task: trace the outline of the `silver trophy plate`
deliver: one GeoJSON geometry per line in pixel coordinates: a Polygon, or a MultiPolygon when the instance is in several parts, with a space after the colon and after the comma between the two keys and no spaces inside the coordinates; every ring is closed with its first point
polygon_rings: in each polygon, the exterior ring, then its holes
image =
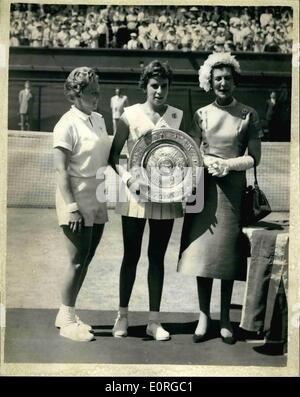
{"type": "Polygon", "coordinates": [[[179,202],[192,193],[197,184],[197,168],[201,167],[203,163],[199,148],[193,139],[183,131],[169,128],[161,128],[149,132],[139,138],[131,151],[128,164],[131,174],[142,181],[140,193],[143,198],[148,201],[164,203],[179,202]]]}

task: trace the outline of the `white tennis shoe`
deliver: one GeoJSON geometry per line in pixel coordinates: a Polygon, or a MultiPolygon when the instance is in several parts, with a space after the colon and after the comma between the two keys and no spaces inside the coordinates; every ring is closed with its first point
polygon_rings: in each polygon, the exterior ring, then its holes
{"type": "MultiPolygon", "coordinates": [[[[60,311],[59,311],[56,317],[55,323],[55,327],[59,329],[66,325],[74,323],[74,322],[70,322],[66,323],[65,319],[60,313],[60,311]]],[[[79,316],[75,315],[75,324],[76,323],[87,330],[87,331],[92,332],[93,330],[92,326],[89,325],[80,320],[79,316]]]]}
{"type": "Polygon", "coordinates": [[[154,339],[158,341],[165,341],[170,339],[170,335],[168,331],[167,331],[162,327],[160,323],[150,322],[152,323],[149,323],[146,329],[146,334],[154,339]]]}
{"type": "Polygon", "coordinates": [[[112,333],[114,337],[120,337],[118,338],[125,337],[128,335],[128,320],[127,316],[119,316],[116,318],[114,326],[112,330],[112,333]]]}
{"type": "Polygon", "coordinates": [[[64,337],[75,341],[82,342],[86,342],[91,341],[94,339],[94,335],[87,330],[86,328],[75,322],[76,323],[71,323],[67,325],[60,328],[60,335],[64,337]]]}

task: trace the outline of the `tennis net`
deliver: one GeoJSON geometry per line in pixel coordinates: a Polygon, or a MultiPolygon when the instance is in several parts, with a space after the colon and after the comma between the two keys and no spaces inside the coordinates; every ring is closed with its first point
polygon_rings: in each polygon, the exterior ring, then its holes
{"type": "MultiPolygon", "coordinates": [[[[53,208],[55,205],[55,173],[53,164],[52,133],[10,131],[8,138],[8,207],[24,207],[53,208]]],[[[289,182],[290,143],[262,142],[262,157],[261,162],[258,168],[258,181],[261,188],[265,193],[269,201],[273,211],[289,211],[289,182]]],[[[107,174],[106,182],[107,188],[113,191],[116,189],[116,180],[114,177],[114,173],[111,168],[107,174]]],[[[253,170],[248,170],[247,175],[248,183],[253,183],[253,170]]],[[[114,202],[109,203],[110,208],[114,207],[114,202]]]]}

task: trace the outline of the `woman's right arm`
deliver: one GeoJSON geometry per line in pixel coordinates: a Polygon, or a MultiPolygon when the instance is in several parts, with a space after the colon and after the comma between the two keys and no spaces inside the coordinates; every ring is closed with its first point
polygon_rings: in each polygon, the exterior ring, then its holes
{"type": "Polygon", "coordinates": [[[203,161],[203,165],[204,167],[209,168],[211,164],[215,161],[215,157],[205,154],[204,153],[201,147],[202,137],[202,124],[201,113],[197,111],[196,111],[194,115],[191,129],[189,133],[189,135],[193,138],[197,145],[200,149],[203,161]]]}
{"type": "Polygon", "coordinates": [[[137,181],[135,177],[130,174],[127,170],[126,164],[120,164],[120,154],[129,135],[129,127],[128,122],[126,117],[123,113],[118,123],[116,134],[113,140],[109,158],[109,162],[113,169],[118,173],[125,185],[129,188],[134,192],[140,191],[140,186],[142,183],[142,181],[137,181]]]}
{"type": "Polygon", "coordinates": [[[123,113],[119,120],[116,133],[112,143],[111,149],[110,151],[109,162],[113,169],[122,177],[126,170],[119,163],[120,158],[120,154],[129,135],[129,128],[127,120],[124,114],[125,113],[123,113]]]}
{"type": "Polygon", "coordinates": [[[59,147],[54,147],[54,165],[56,173],[58,187],[60,191],[70,213],[69,222],[70,229],[75,232],[76,230],[80,231],[83,223],[83,218],[78,206],[74,198],[71,186],[70,179],[69,175],[67,171],[70,159],[71,152],[65,148],[59,147]]]}
{"type": "Polygon", "coordinates": [[[70,160],[71,151],[61,147],[55,147],[54,150],[54,165],[56,173],[58,186],[65,202],[67,205],[75,202],[71,188],[70,179],[67,171],[70,160]]]}
{"type": "Polygon", "coordinates": [[[198,112],[195,112],[192,123],[191,130],[190,129],[189,135],[193,138],[196,143],[199,148],[201,143],[202,131],[200,125],[200,118],[198,112]]]}

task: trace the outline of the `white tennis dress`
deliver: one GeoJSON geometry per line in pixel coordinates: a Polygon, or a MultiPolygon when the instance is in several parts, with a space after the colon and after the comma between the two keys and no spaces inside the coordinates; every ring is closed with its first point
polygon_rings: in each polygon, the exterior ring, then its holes
{"type": "MultiPolygon", "coordinates": [[[[124,113],[129,125],[129,135],[127,141],[128,154],[130,154],[133,147],[137,140],[143,135],[152,130],[160,128],[170,128],[179,129],[183,115],[183,111],[172,106],[168,105],[166,111],[156,124],[146,115],[141,104],[137,104],[125,108],[124,113]]],[[[142,197],[132,194],[129,189],[125,187],[126,192],[125,197],[122,194],[122,201],[118,200],[116,207],[116,213],[125,216],[140,218],[155,219],[171,219],[183,217],[183,208],[181,202],[171,203],[166,203],[144,202],[142,197]]]]}
{"type": "MultiPolygon", "coordinates": [[[[99,113],[93,112],[89,115],[82,112],[73,105],[69,111],[64,114],[55,126],[53,148],[60,147],[67,149],[71,152],[70,160],[68,171],[70,178],[72,190],[74,197],[84,218],[85,226],[93,226],[94,223],[100,224],[105,223],[108,219],[104,185],[104,172],[107,167],[111,143],[107,133],[104,118],[99,113]]],[[[69,221],[69,213],[66,204],[58,187],[57,186],[56,197],[56,208],[59,225],[68,225],[69,221]]]]}

